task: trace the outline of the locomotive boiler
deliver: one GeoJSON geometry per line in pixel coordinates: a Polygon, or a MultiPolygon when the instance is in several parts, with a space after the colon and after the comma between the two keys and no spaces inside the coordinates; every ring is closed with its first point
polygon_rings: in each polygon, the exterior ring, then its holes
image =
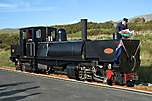
{"type": "Polygon", "coordinates": [[[113,39],[109,40],[87,40],[87,19],[81,19],[82,33],[82,40],[67,40],[67,32],[63,29],[58,29],[50,27],[46,27],[42,26],[38,27],[29,27],[20,29],[20,36],[18,44],[11,45],[11,55],[10,59],[15,63],[16,69],[34,72],[39,72],[43,71],[49,73],[57,71],[62,71],[67,74],[69,78],[73,78],[79,80],[89,80],[102,81],[106,80],[106,72],[108,64],[111,64],[114,75],[113,82],[120,84],[126,84],[129,86],[134,86],[134,81],[138,79],[138,76],[135,70],[140,67],[140,40],[122,40],[124,39],[118,40],[113,39]]]}

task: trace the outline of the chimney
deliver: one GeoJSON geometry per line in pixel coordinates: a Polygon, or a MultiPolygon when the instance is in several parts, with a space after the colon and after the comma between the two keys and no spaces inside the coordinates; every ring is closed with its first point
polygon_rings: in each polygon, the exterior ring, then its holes
{"type": "Polygon", "coordinates": [[[82,40],[85,41],[87,40],[87,19],[81,19],[82,31],[82,40]]]}

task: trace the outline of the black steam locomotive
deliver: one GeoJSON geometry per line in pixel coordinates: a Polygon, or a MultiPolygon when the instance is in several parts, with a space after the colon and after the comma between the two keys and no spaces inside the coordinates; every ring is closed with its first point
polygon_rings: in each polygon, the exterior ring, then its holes
{"type": "Polygon", "coordinates": [[[138,77],[135,71],[140,65],[140,49],[139,45],[140,41],[138,40],[113,40],[115,39],[107,40],[87,40],[87,19],[81,19],[82,31],[82,40],[76,40],[68,41],[66,31],[63,29],[58,29],[50,27],[36,27],[20,28],[20,36],[19,43],[15,45],[11,45],[11,56],[10,58],[14,63],[15,61],[16,69],[19,70],[34,72],[45,72],[49,73],[59,71],[61,71],[67,74],[69,78],[73,78],[79,80],[86,80],[105,81],[106,75],[107,65],[111,63],[114,74],[113,81],[118,84],[122,84],[133,85],[134,81],[138,79],[138,77]]]}

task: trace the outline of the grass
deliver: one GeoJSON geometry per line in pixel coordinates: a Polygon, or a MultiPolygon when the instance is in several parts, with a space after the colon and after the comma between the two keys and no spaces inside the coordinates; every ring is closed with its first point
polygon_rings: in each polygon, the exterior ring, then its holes
{"type": "Polygon", "coordinates": [[[152,64],[150,65],[141,65],[140,68],[137,69],[138,74],[139,78],[139,81],[144,82],[149,82],[150,83],[151,82],[152,84],[152,64]]]}
{"type": "MultiPolygon", "coordinates": [[[[99,35],[88,35],[88,39],[92,40],[96,40],[107,39],[112,39],[112,36],[108,34],[101,34],[99,35]]],[[[82,39],[81,31],[76,33],[70,34],[68,34],[67,38],[68,36],[68,40],[71,40],[80,39],[78,40],[82,39]]]]}
{"type": "Polygon", "coordinates": [[[134,36],[133,39],[137,39],[141,41],[141,47],[140,45],[141,51],[141,64],[144,65],[151,65],[152,63],[152,57],[151,59],[152,53],[152,33],[147,33],[149,34],[142,34],[134,36]]]}
{"type": "Polygon", "coordinates": [[[1,50],[0,53],[0,66],[16,66],[9,60],[10,54],[10,50],[4,51],[6,50],[1,50]]]}

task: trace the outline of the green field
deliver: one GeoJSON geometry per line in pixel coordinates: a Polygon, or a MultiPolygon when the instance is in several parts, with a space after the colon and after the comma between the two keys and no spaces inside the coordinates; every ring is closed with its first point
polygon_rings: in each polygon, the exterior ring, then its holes
{"type": "Polygon", "coordinates": [[[139,77],[139,81],[143,82],[147,82],[152,83],[152,65],[141,65],[140,68],[137,69],[137,72],[139,77]]]}
{"type": "Polygon", "coordinates": [[[5,50],[1,51],[0,52],[0,66],[15,66],[14,63],[13,63],[9,60],[10,54],[10,50],[4,51],[5,50]]]}

